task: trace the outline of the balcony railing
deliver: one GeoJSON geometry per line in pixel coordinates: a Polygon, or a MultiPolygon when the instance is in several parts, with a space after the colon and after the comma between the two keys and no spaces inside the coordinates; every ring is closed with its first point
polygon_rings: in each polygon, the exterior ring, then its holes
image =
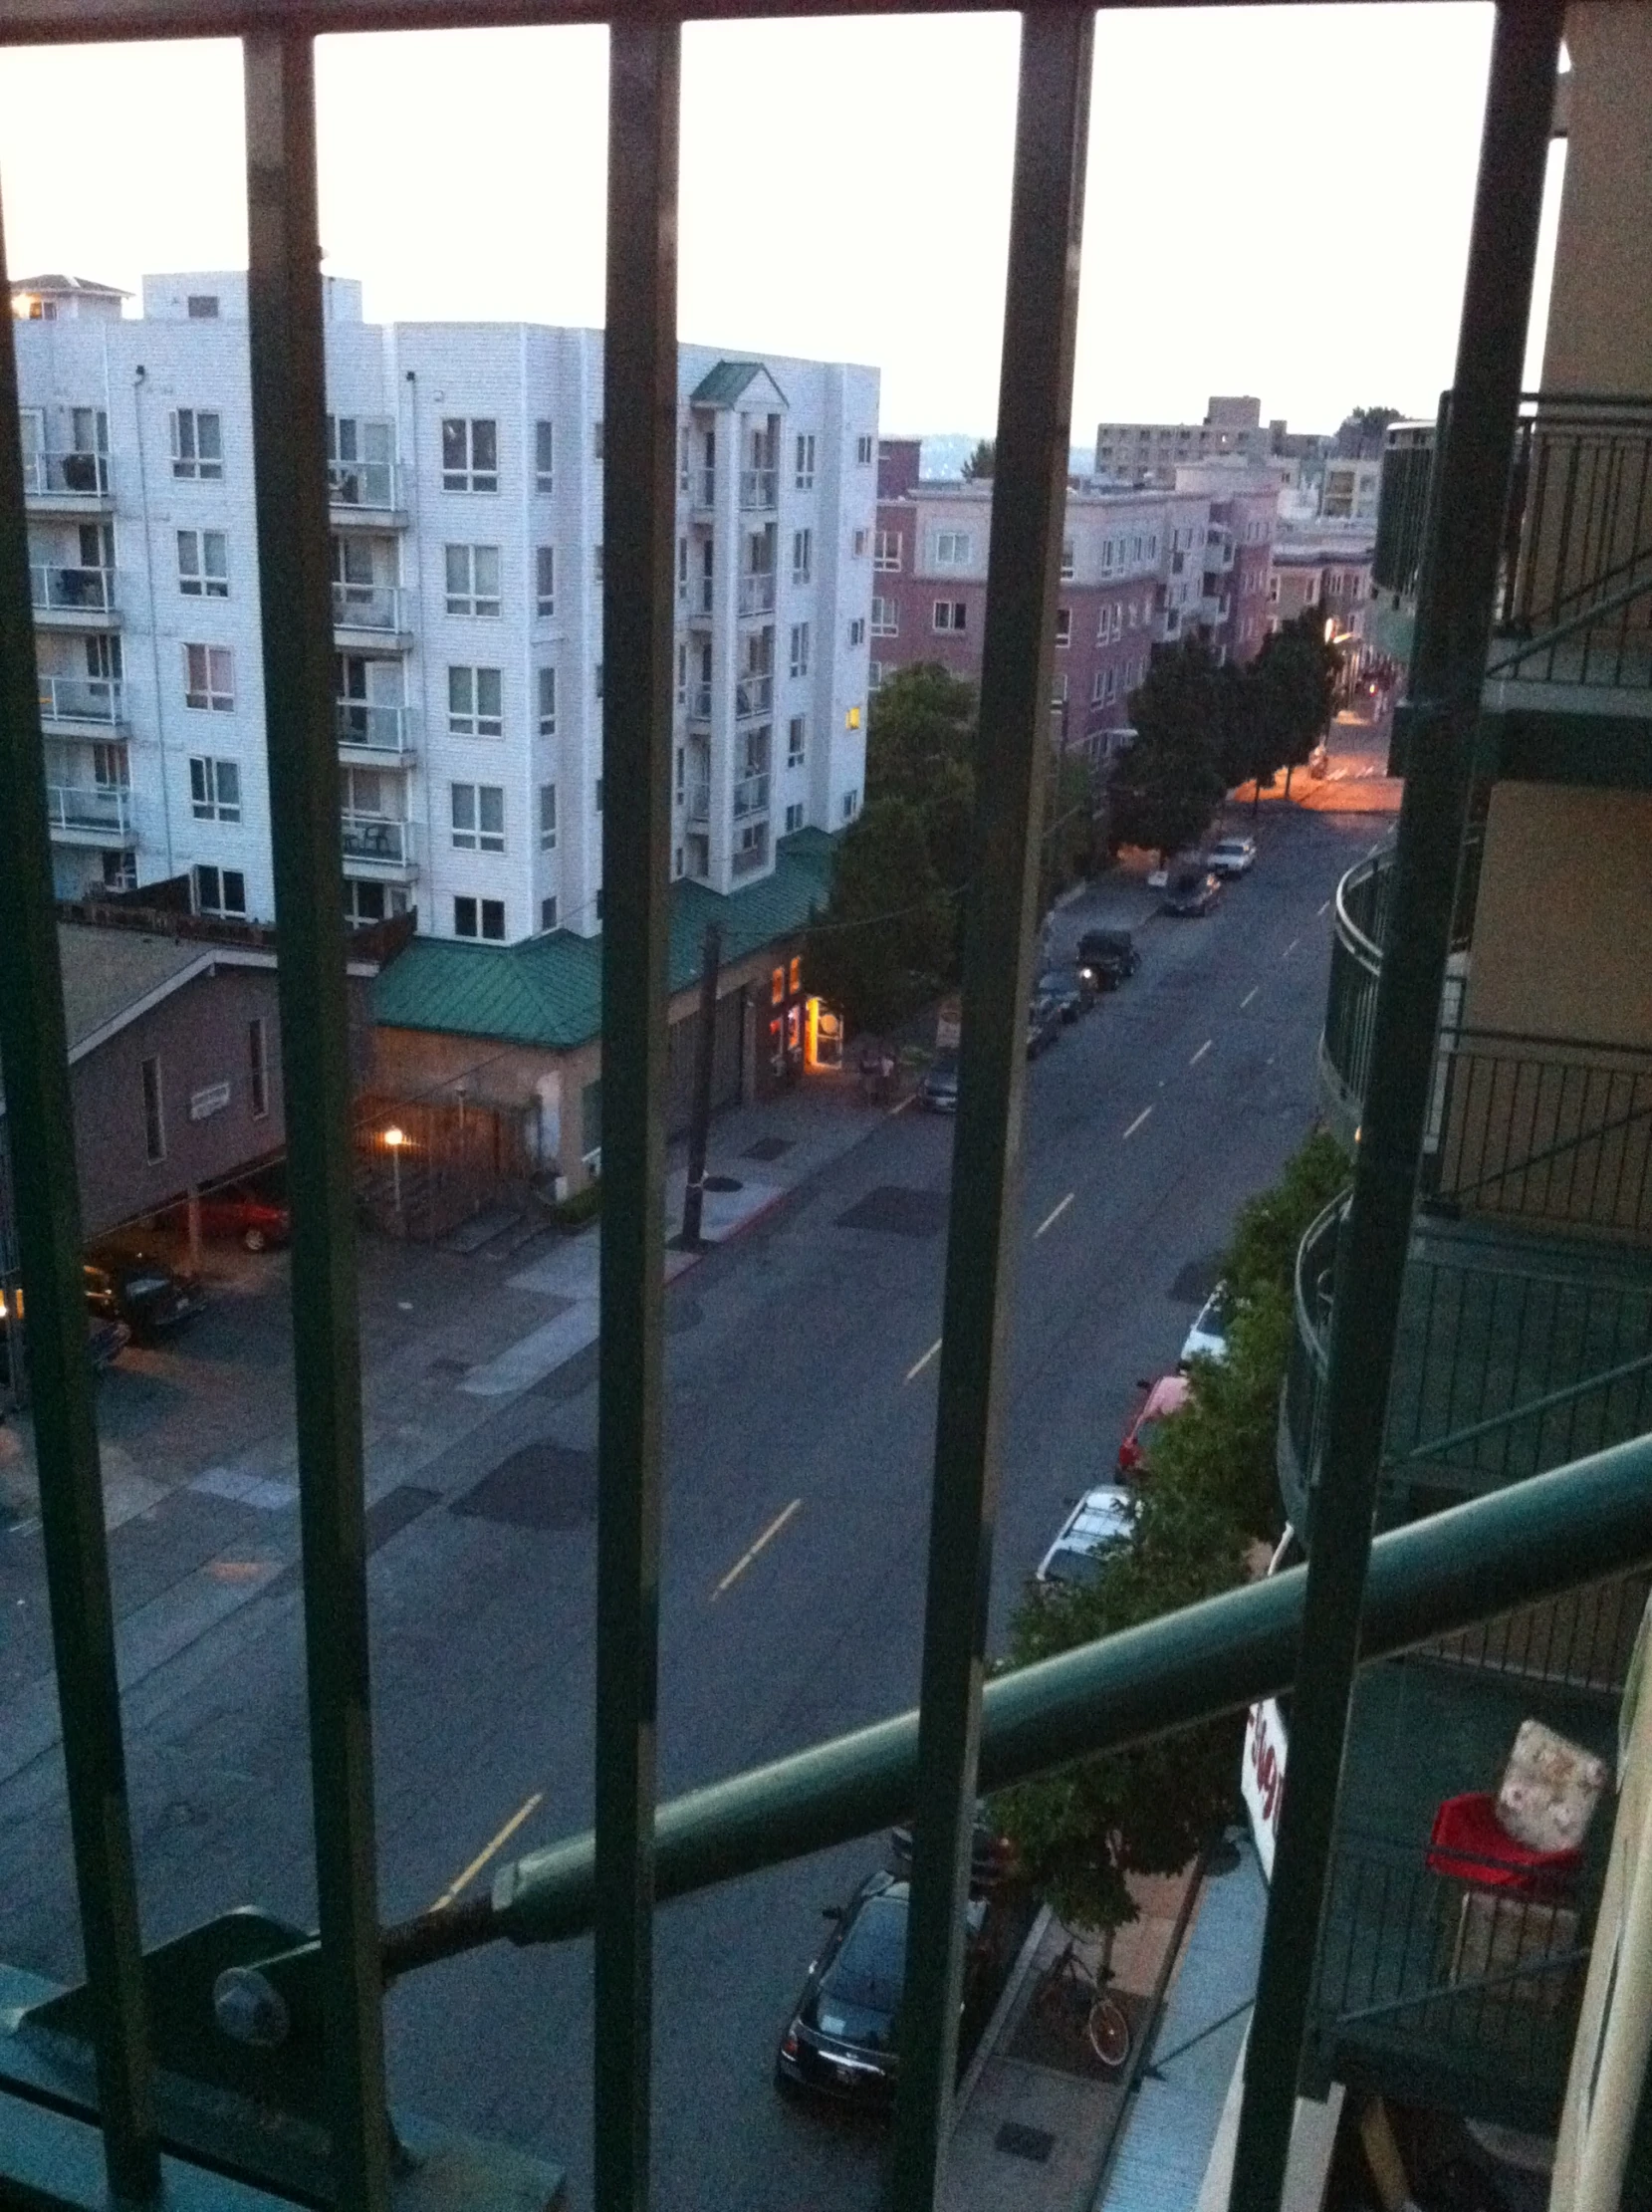
{"type": "Polygon", "coordinates": [[[709,510],[714,507],[716,495],[716,469],[702,467],[690,470],[691,501],[696,510],[709,510]]]}
{"type": "MultiPolygon", "coordinates": [[[[1385,1513],[1401,1516],[1456,1497],[1517,1482],[1652,1429],[1652,1269],[1600,1267],[1596,1253],[1580,1245],[1575,1273],[1534,1262],[1524,1243],[1505,1247],[1427,1231],[1426,1223],[1408,1263],[1389,1394],[1383,1458],[1385,1513]]],[[[1339,1200],[1318,1216],[1300,1242],[1296,1269],[1294,1335],[1282,1400],[1280,1471],[1287,1512],[1297,1527],[1311,1532],[1313,1494],[1320,1470],[1336,1249],[1345,1203],[1339,1200]]]]}
{"type": "Polygon", "coordinates": [[[371,703],[354,700],[336,701],[337,742],[343,747],[366,750],[376,753],[405,756],[413,752],[416,709],[407,705],[371,703]]]}
{"type": "Polygon", "coordinates": [[[125,720],[124,686],[120,679],[68,676],[41,677],[39,684],[39,706],[43,724],[81,723],[114,728],[125,720]]]}
{"type": "Polygon", "coordinates": [[[24,457],[24,481],[26,494],[42,498],[69,498],[103,502],[112,496],[112,464],[109,454],[77,451],[68,453],[38,452],[24,457]]]}
{"type": "Polygon", "coordinates": [[[121,842],[128,841],[132,832],[130,791],[118,787],[82,787],[54,784],[48,786],[48,821],[53,832],[97,834],[121,842]]]}
{"type": "Polygon", "coordinates": [[[771,674],[756,674],[743,677],[737,682],[735,709],[737,719],[749,719],[772,711],[773,693],[773,679],[771,674]]]}
{"type": "Polygon", "coordinates": [[[689,720],[699,722],[709,721],[712,713],[712,685],[707,682],[695,682],[688,687],[687,708],[689,720]]]}
{"type": "Polygon", "coordinates": [[[747,776],[735,783],[733,798],[733,813],[737,820],[768,812],[770,776],[764,772],[747,776]]]}
{"type": "Polygon", "coordinates": [[[710,785],[706,780],[690,784],[687,791],[685,811],[687,822],[694,824],[704,824],[709,822],[710,812],[710,785]]]}
{"type": "Polygon", "coordinates": [[[405,821],[346,812],[341,815],[343,857],[347,862],[371,862],[403,867],[410,864],[413,855],[413,825],[405,821]]]}
{"type": "Polygon", "coordinates": [[[1358,1123],[1370,1073],[1376,997],[1393,855],[1387,848],[1359,862],[1342,877],[1335,893],[1330,972],[1320,1052],[1322,1076],[1346,1137],[1358,1123]]]}
{"type": "Polygon", "coordinates": [[[112,613],[117,605],[116,571],[102,568],[62,567],[47,564],[30,567],[31,603],[37,612],[95,614],[112,613]]]}
{"type": "Polygon", "coordinates": [[[413,595],[396,586],[352,584],[335,581],[332,585],[335,628],[367,631],[379,634],[399,633],[410,629],[413,595]]]}
{"type": "Polygon", "coordinates": [[[775,607],[776,583],[774,571],[756,573],[750,572],[742,574],[739,580],[738,610],[741,616],[750,616],[770,614],[775,607]]]}
{"type": "Polygon", "coordinates": [[[403,505],[401,463],[393,461],[330,461],[328,465],[329,502],[337,509],[393,512],[403,505]]]}
{"type": "Polygon", "coordinates": [[[777,502],[778,470],[772,468],[742,470],[740,480],[739,504],[742,510],[761,511],[775,509],[777,502]]]}

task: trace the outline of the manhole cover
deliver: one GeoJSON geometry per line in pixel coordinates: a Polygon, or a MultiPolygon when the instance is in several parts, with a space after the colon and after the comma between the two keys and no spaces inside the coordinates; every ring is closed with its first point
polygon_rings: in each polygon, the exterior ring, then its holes
{"type": "Polygon", "coordinates": [[[1189,1262],[1182,1267],[1174,1279],[1167,1294],[1171,1301],[1191,1305],[1201,1305],[1214,1289],[1221,1271],[1221,1254],[1209,1254],[1189,1262]]]}
{"type": "Polygon", "coordinates": [[[776,1161],[792,1148],[793,1140],[778,1136],[767,1136],[756,1141],[742,1153],[741,1157],[762,1162],[776,1161]]]}
{"type": "Polygon", "coordinates": [[[995,2146],[998,2150],[1038,2163],[1048,2162],[1055,2147],[1056,2136],[1050,2131],[1013,2121],[1006,2121],[1001,2125],[995,2138],[995,2146]]]}
{"type": "Polygon", "coordinates": [[[703,1189],[709,1192],[728,1193],[739,1191],[743,1186],[742,1180],[723,1174],[711,1174],[703,1178],[703,1189]]]}
{"type": "Polygon", "coordinates": [[[474,1517],[509,1526],[543,1530],[571,1530],[590,1525],[595,1518],[597,1494],[596,1458],[594,1452],[575,1450],[545,1439],[515,1451],[449,1508],[455,1515],[474,1517]]]}
{"type": "Polygon", "coordinates": [[[876,1187],[835,1220],[837,1226],[916,1237],[930,1237],[944,1227],[948,1200],[944,1192],[890,1185],[876,1187]]]}

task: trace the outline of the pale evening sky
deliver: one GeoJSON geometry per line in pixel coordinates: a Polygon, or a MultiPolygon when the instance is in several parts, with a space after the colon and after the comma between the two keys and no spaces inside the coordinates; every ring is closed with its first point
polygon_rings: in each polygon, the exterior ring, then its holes
{"type": "MultiPolygon", "coordinates": [[[[1331,428],[1351,404],[1384,402],[1430,416],[1451,369],[1491,31],[1489,5],[1449,4],[1104,12],[1097,25],[1073,436],[1088,443],[1098,417],[1199,418],[1209,391],[1250,391],[1298,428],[1331,428]]],[[[1018,21],[1006,15],[689,25],[684,34],[680,330],[690,341],[868,362],[881,369],[885,429],[990,431],[996,409],[1018,21]]],[[[605,33],[590,29],[331,37],[319,51],[323,227],[330,271],[362,278],[370,319],[496,318],[597,324],[602,300],[605,33]]],[[[65,270],[135,288],[141,271],[244,265],[240,67],[233,43],[0,53],[0,167],[11,270],[65,270]]]]}

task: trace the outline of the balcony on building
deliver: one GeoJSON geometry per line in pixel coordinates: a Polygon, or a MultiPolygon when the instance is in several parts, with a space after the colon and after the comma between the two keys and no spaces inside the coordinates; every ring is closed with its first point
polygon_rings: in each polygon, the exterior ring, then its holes
{"type": "Polygon", "coordinates": [[[709,729],[712,716],[713,686],[710,682],[701,680],[689,683],[687,694],[687,715],[690,727],[704,730],[709,729]]]}
{"type": "Polygon", "coordinates": [[[738,614],[741,618],[764,616],[772,614],[776,603],[776,573],[771,569],[765,571],[747,572],[740,575],[738,590],[738,614]]]}
{"type": "Polygon", "coordinates": [[[334,633],[341,644],[399,651],[411,649],[413,595],[397,585],[333,581],[334,633]]]}
{"type": "Polygon", "coordinates": [[[735,783],[733,797],[733,813],[736,820],[766,815],[769,809],[769,792],[770,780],[767,772],[747,774],[735,783]]]}
{"type": "Polygon", "coordinates": [[[112,569],[47,563],[30,565],[31,602],[36,628],[109,630],[120,626],[117,573],[112,569]]]}
{"type": "Polygon", "coordinates": [[[686,788],[685,819],[690,825],[704,825],[710,822],[710,785],[708,779],[689,783],[686,788]]]}
{"type": "Polygon", "coordinates": [[[688,484],[691,508],[698,517],[709,518],[714,511],[716,499],[717,472],[714,466],[695,466],[688,471],[688,484]]]}
{"type": "Polygon", "coordinates": [[[735,709],[737,719],[743,720],[770,713],[773,705],[773,676],[768,673],[750,673],[737,680],[735,709]]]}
{"type": "Polygon", "coordinates": [[[51,838],[55,844],[104,848],[128,848],[135,844],[130,791],[122,786],[65,784],[54,782],[48,784],[48,822],[51,838]]]}
{"type": "Polygon", "coordinates": [[[113,513],[115,502],[113,467],[109,453],[91,450],[59,452],[38,449],[23,456],[25,500],[30,514],[77,516],[113,513]]]}
{"type": "Polygon", "coordinates": [[[348,811],[341,812],[342,856],[348,873],[407,880],[417,873],[415,855],[415,825],[406,820],[348,811]]]}
{"type": "Polygon", "coordinates": [[[405,704],[383,704],[356,699],[336,700],[337,735],[341,758],[348,762],[360,758],[361,762],[377,766],[390,766],[410,762],[415,752],[416,708],[405,704]]]}
{"type": "Polygon", "coordinates": [[[740,476],[739,503],[742,510],[759,512],[772,510],[777,506],[778,488],[778,469],[773,467],[743,469],[740,476]]]}
{"type": "Polygon", "coordinates": [[[356,460],[330,459],[328,465],[330,517],[334,529],[403,530],[408,527],[402,465],[390,459],[356,460]]]}
{"type": "Polygon", "coordinates": [[[38,680],[39,711],[43,727],[104,732],[123,727],[126,717],[125,688],[120,678],[65,675],[42,675],[38,680]]]}

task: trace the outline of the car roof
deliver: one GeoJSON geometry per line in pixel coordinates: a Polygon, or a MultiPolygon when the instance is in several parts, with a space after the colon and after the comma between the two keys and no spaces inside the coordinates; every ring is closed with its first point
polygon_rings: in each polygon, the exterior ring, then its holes
{"type": "Polygon", "coordinates": [[[1165,1417],[1181,1409],[1190,1394],[1191,1384],[1187,1376],[1180,1374],[1167,1374],[1154,1381],[1138,1417],[1138,1421],[1165,1417]]]}

